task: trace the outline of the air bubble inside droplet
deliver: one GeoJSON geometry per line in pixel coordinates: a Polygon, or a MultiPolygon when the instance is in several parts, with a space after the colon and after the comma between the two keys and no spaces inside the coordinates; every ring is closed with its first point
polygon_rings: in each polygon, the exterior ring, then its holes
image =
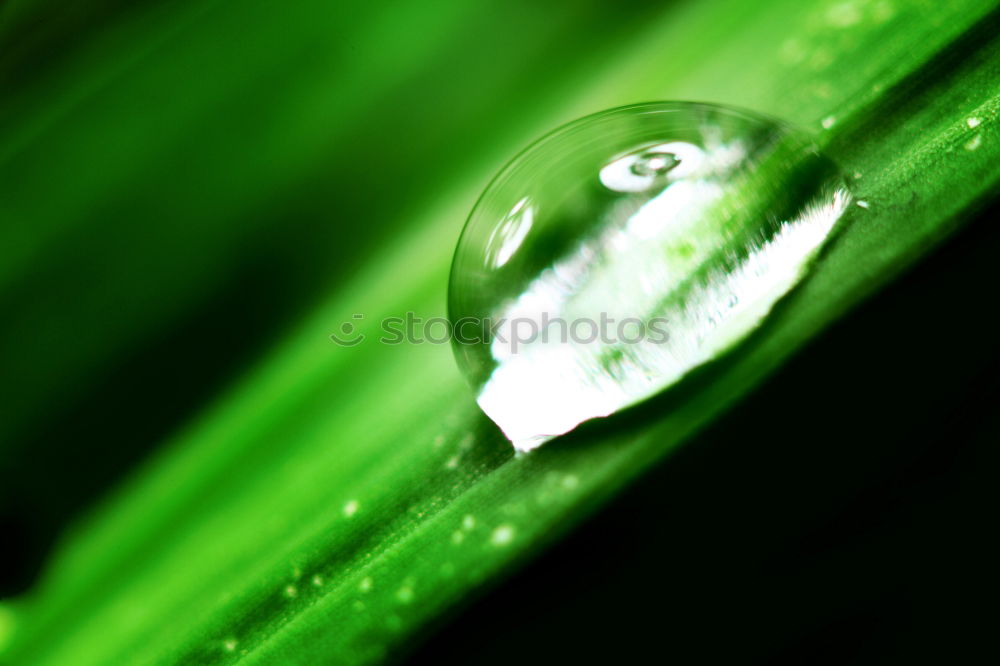
{"type": "Polygon", "coordinates": [[[463,231],[452,267],[449,302],[457,361],[477,393],[477,402],[519,449],[527,451],[589,419],[607,416],[669,388],[693,369],[715,358],[749,334],[801,277],[849,203],[849,194],[836,165],[817,151],[809,136],[775,120],[728,108],[697,104],[657,103],[615,109],[575,121],[540,140],[503,169],[479,199],[463,231]]]}
{"type": "Polygon", "coordinates": [[[680,163],[676,155],[670,152],[659,150],[652,150],[644,152],[640,155],[631,163],[630,168],[633,174],[640,177],[663,175],[680,163]]]}

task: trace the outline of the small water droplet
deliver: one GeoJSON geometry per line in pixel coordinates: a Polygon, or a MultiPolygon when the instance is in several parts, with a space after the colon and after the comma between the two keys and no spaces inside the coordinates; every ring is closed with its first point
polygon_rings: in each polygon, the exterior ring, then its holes
{"type": "Polygon", "coordinates": [[[449,295],[456,359],[477,393],[477,401],[520,451],[529,449],[590,419],[606,416],[656,394],[743,339],[760,324],[775,303],[797,283],[851,200],[841,174],[806,133],[753,113],[701,104],[655,103],[611,110],[575,121],[540,140],[503,169],[480,198],[462,234],[452,268],[449,295]],[[496,231],[530,206],[531,222],[508,255],[496,231]]]}
{"type": "Polygon", "coordinates": [[[828,21],[832,26],[840,28],[845,28],[853,26],[862,20],[862,13],[860,8],[855,4],[851,2],[843,2],[832,6],[827,10],[826,17],[828,21]]]}
{"type": "Polygon", "coordinates": [[[359,502],[355,500],[350,500],[344,505],[343,509],[343,513],[345,517],[351,517],[356,514],[360,507],[359,502]]]}
{"type": "Polygon", "coordinates": [[[490,542],[495,546],[506,546],[513,540],[515,533],[514,527],[508,524],[503,524],[494,529],[490,537],[490,542]]]}
{"type": "Polygon", "coordinates": [[[397,590],[396,596],[397,600],[401,603],[407,604],[413,601],[414,597],[414,591],[411,585],[407,584],[397,590]]]}
{"type": "Polygon", "coordinates": [[[968,128],[973,129],[977,127],[981,124],[981,119],[974,117],[969,117],[966,121],[968,128]]]}
{"type": "Polygon", "coordinates": [[[371,577],[365,577],[359,582],[358,589],[363,592],[367,592],[371,590],[373,585],[373,581],[371,577]]]}
{"type": "Polygon", "coordinates": [[[234,652],[238,646],[238,642],[235,638],[226,639],[223,643],[223,647],[226,652],[234,652]]]}
{"type": "Polygon", "coordinates": [[[9,605],[0,601],[0,654],[4,653],[7,646],[13,637],[15,632],[16,624],[18,619],[13,608],[9,605]]]}
{"type": "Polygon", "coordinates": [[[287,585],[284,590],[285,596],[289,598],[293,598],[297,596],[298,592],[296,586],[292,585],[287,585]]]}

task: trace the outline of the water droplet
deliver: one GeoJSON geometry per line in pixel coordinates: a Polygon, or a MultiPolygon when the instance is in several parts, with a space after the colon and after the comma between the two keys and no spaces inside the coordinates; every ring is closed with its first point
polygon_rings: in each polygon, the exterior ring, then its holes
{"type": "Polygon", "coordinates": [[[411,584],[403,584],[405,585],[398,589],[396,595],[397,599],[400,603],[409,604],[414,598],[414,591],[411,584]]]}
{"type": "Polygon", "coordinates": [[[675,146],[667,144],[650,148],[638,155],[628,156],[608,166],[604,169],[612,168],[616,164],[624,161],[633,175],[638,176],[642,179],[662,177],[675,167],[680,164],[680,159],[673,151],[677,148],[683,150],[686,146],[680,143],[675,146]]]}
{"type": "Polygon", "coordinates": [[[733,109],[698,104],[654,103],[611,110],[575,121],[540,140],[503,169],[478,201],[461,236],[452,269],[449,297],[457,361],[477,393],[477,401],[520,451],[529,449],[592,418],[606,416],[656,394],[740,341],[761,322],[778,299],[796,284],[850,201],[843,177],[831,161],[819,153],[809,136],[776,120],[733,109]],[[529,227],[506,233],[511,217],[532,210],[529,227]]]}
{"type": "Polygon", "coordinates": [[[5,603],[0,602],[0,654],[2,654],[13,637],[15,630],[17,619],[18,619],[12,607],[5,603]]]}
{"type": "Polygon", "coordinates": [[[514,527],[508,524],[503,524],[494,529],[490,537],[490,542],[495,546],[506,546],[513,540],[515,533],[514,527]]]}
{"type": "Polygon", "coordinates": [[[831,6],[827,11],[826,16],[829,23],[835,27],[842,28],[846,28],[854,25],[862,20],[862,13],[860,8],[856,5],[850,2],[844,2],[831,6]]]}
{"type": "Polygon", "coordinates": [[[350,500],[344,505],[343,509],[343,513],[345,517],[351,517],[357,512],[360,507],[359,502],[355,500],[350,500]]]}

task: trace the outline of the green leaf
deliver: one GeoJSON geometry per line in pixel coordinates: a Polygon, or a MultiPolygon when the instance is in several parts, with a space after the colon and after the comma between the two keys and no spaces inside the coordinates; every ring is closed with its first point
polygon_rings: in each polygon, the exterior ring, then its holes
{"type": "MultiPolygon", "coordinates": [[[[18,603],[8,658],[21,663],[374,663],[394,653],[430,622],[552,541],[760,383],[806,341],[940,243],[1000,181],[995,3],[723,1],[679,4],[641,26],[614,35],[605,58],[590,57],[568,80],[549,70],[550,81],[572,81],[535,105],[511,88],[506,103],[534,107],[456,158],[425,196],[411,196],[394,229],[354,276],[335,290],[261,362],[142,467],[66,538],[36,590],[18,603]],[[376,345],[379,319],[411,310],[422,316],[442,315],[448,262],[462,221],[478,190],[505,157],[550,126],[599,109],[649,99],[694,99],[746,106],[811,127],[853,180],[859,201],[810,276],[745,344],[651,403],[549,443],[537,452],[518,458],[476,407],[444,346],[376,345]],[[361,311],[369,340],[355,348],[336,348],[326,336],[361,311]]],[[[162,277],[176,302],[136,309],[87,348],[98,356],[166,317],[205,279],[212,281],[222,249],[239,231],[226,221],[270,191],[308,171],[335,142],[326,126],[347,138],[352,121],[375,97],[362,70],[331,78],[327,89],[311,74],[264,127],[279,127],[275,135],[255,135],[258,163],[245,167],[230,187],[217,173],[245,134],[225,132],[231,120],[216,109],[240,110],[239,88],[192,90],[187,99],[167,101],[155,122],[122,112],[126,127],[87,113],[83,129],[58,118],[74,105],[101,104],[120,111],[139,90],[179,90],[175,76],[211,61],[221,81],[243,77],[258,100],[300,55],[292,41],[318,38],[341,20],[310,2],[275,9],[263,2],[238,10],[219,2],[154,15],[93,47],[92,58],[70,64],[45,88],[23,93],[23,110],[3,115],[4,146],[31,146],[26,180],[44,173],[58,184],[107,137],[116,137],[104,173],[85,174],[57,200],[39,202],[37,181],[21,198],[2,197],[6,214],[43,220],[37,232],[18,235],[5,259],[0,281],[14,279],[70,226],[82,224],[101,197],[129,182],[144,196],[162,192],[162,176],[181,163],[173,153],[197,137],[216,141],[212,159],[176,176],[182,196],[169,203],[169,217],[191,215],[192,226],[155,228],[147,242],[197,245],[189,275],[162,277]],[[113,53],[142,51],[155,33],[165,42],[150,46],[142,69],[117,74],[113,53]],[[254,49],[221,56],[216,42],[241,36],[245,25],[255,29],[254,49]],[[204,182],[219,187],[196,205],[193,194],[204,182]],[[29,118],[34,108],[45,108],[50,116],[29,118]]],[[[351,30],[374,80],[389,88],[400,61],[456,57],[475,47],[476,33],[464,32],[434,57],[435,38],[473,23],[485,29],[487,10],[446,2],[433,12],[411,2],[404,12],[369,17],[368,30],[351,30]],[[410,39],[379,56],[388,36],[410,39]],[[404,30],[414,20],[428,30],[404,30]]],[[[474,70],[486,88],[517,71],[478,61],[474,70]]],[[[113,277],[135,270],[145,254],[122,252],[113,277]]],[[[561,37],[538,27],[523,43],[536,45],[561,37]]],[[[42,410],[48,395],[43,386],[31,404],[42,410]]],[[[377,110],[388,127],[394,113],[377,110]]]]}

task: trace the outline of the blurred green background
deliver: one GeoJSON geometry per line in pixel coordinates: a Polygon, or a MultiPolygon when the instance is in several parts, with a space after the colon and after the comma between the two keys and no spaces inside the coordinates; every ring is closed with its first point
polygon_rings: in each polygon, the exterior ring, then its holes
{"type": "MultiPolygon", "coordinates": [[[[987,617],[972,610],[988,595],[992,556],[982,536],[994,522],[999,357],[989,315],[995,295],[997,144],[987,138],[972,164],[961,148],[926,159],[937,166],[915,175],[886,157],[913,153],[985,104],[984,131],[996,120],[999,17],[994,2],[776,1],[408,0],[376,2],[168,0],[8,0],[0,5],[0,524],[3,536],[0,598],[29,594],[69,529],[113,496],[110,524],[151,474],[144,466],[232,395],[260,379],[254,373],[318,319],[335,331],[344,312],[381,308],[422,288],[418,307],[443,307],[446,263],[468,210],[491,174],[538,133],[600,108],[664,97],[742,104],[819,131],[835,113],[834,158],[868,167],[859,192],[882,192],[890,217],[870,235],[868,259],[890,254],[893,222],[924,234],[885,266],[842,260],[826,282],[880,284],[962,224],[962,230],[919,266],[813,340],[785,367],[561,543],[501,584],[469,583],[467,604],[449,608],[399,654],[435,664],[639,660],[651,651],[689,663],[914,663],[972,655],[988,645],[987,617]]],[[[403,420],[414,368],[386,352],[370,352],[322,380],[332,411],[362,395],[369,419],[403,420]],[[368,362],[381,374],[357,392],[368,362]]],[[[246,445],[253,474],[284,468],[283,450],[321,451],[289,421],[288,438],[246,445]]],[[[428,399],[470,413],[473,397],[451,391],[456,372],[435,357],[444,390],[428,399]]],[[[194,466],[183,477],[206,513],[215,498],[194,466]]],[[[807,293],[803,308],[823,311],[832,288],[807,293]]],[[[164,540],[193,518],[164,511],[164,540]]],[[[863,219],[840,257],[867,246],[863,219]]],[[[301,364],[328,364],[320,339],[301,364]]],[[[66,617],[90,614],[72,597],[66,617]]],[[[849,306],[845,298],[828,307],[834,319],[849,306]]]]}
{"type": "MultiPolygon", "coordinates": [[[[0,366],[4,369],[0,392],[0,487],[4,526],[16,545],[0,589],[11,592],[26,585],[59,527],[242,372],[319,298],[337,289],[378,247],[390,245],[415,211],[459,182],[483,177],[482,164],[498,165],[523,143],[539,117],[544,117],[622,42],[668,7],[666,3],[546,2],[245,2],[102,2],[28,2],[4,4],[0,56],[0,248],[0,366]]],[[[464,219],[456,216],[443,243],[454,244],[464,219]]],[[[403,282],[411,266],[394,267],[403,282]]]]}

